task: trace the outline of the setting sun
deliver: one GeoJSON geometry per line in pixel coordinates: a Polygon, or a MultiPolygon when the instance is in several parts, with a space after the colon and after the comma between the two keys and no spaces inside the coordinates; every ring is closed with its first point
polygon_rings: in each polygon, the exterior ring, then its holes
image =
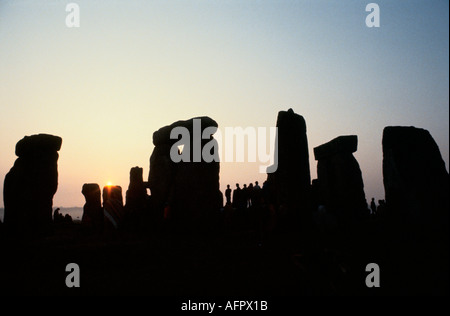
{"type": "Polygon", "coordinates": [[[106,185],[108,186],[112,186],[112,182],[108,181],[106,185]]]}

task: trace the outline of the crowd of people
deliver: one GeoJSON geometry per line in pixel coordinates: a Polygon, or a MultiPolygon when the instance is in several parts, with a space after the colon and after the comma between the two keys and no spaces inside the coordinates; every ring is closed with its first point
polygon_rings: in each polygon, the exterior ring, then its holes
{"type": "Polygon", "coordinates": [[[56,223],[65,223],[72,224],[73,222],[73,221],[72,217],[68,214],[63,215],[63,214],[60,213],[60,208],[56,208],[53,215],[53,222],[56,223]]]}
{"type": "Polygon", "coordinates": [[[238,229],[236,230],[247,229],[255,229],[259,230],[264,229],[268,229],[268,227],[263,228],[262,226],[268,226],[274,220],[274,214],[269,211],[268,198],[267,182],[264,182],[263,187],[260,186],[258,180],[254,183],[244,184],[242,186],[237,182],[234,189],[228,184],[225,193],[225,204],[223,210],[225,228],[238,229]]]}
{"type": "MultiPolygon", "coordinates": [[[[266,180],[261,188],[258,181],[253,182],[255,183],[243,184],[236,183],[234,189],[228,184],[224,193],[225,197],[224,213],[225,217],[225,223],[232,223],[231,226],[237,226],[241,228],[250,228],[253,222],[258,225],[262,222],[264,226],[274,227],[282,225],[283,220],[289,222],[291,217],[285,215],[286,205],[278,201],[273,189],[266,180]]],[[[303,210],[304,213],[311,212],[311,224],[315,224],[319,228],[323,226],[323,222],[330,223],[334,226],[338,225],[336,214],[321,203],[313,203],[310,204],[310,209],[303,210]]],[[[375,198],[372,198],[366,213],[371,218],[382,217],[385,213],[386,205],[385,200],[378,200],[377,204],[375,198]]]]}
{"type": "Polygon", "coordinates": [[[262,204],[263,194],[262,189],[259,185],[258,181],[256,181],[254,186],[251,182],[247,187],[247,184],[243,184],[243,188],[241,188],[239,183],[236,183],[236,188],[232,191],[228,183],[225,193],[226,201],[226,205],[231,205],[235,208],[248,208],[254,205],[258,206],[262,204]]]}
{"type": "Polygon", "coordinates": [[[372,198],[371,200],[370,207],[370,211],[372,216],[379,215],[383,215],[385,212],[386,207],[386,203],[385,200],[378,200],[378,206],[376,205],[375,198],[372,198]]]}

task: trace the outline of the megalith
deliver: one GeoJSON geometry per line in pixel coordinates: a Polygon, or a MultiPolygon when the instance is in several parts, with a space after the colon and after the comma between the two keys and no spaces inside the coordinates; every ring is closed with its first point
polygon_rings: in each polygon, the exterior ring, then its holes
{"type": "Polygon", "coordinates": [[[153,143],[155,147],[150,158],[150,168],[148,181],[154,208],[166,217],[186,228],[203,228],[210,223],[215,213],[220,207],[221,194],[219,188],[219,175],[220,167],[218,159],[210,161],[205,161],[203,152],[214,148],[206,147],[214,143],[217,147],[217,143],[212,136],[217,129],[218,125],[213,119],[205,116],[177,122],[161,128],[153,134],[153,143]],[[183,138],[171,138],[170,133],[176,128],[183,128],[190,134],[183,144],[183,138]],[[171,150],[177,150],[176,146],[185,146],[177,151],[180,155],[185,149],[188,159],[175,162],[171,156],[171,150]]]}
{"type": "Polygon", "coordinates": [[[385,191],[385,199],[391,215],[401,222],[416,225],[429,225],[428,228],[448,230],[449,198],[449,175],[442,158],[438,146],[429,132],[421,128],[397,126],[384,127],[382,140],[383,154],[383,180],[385,191]]]}
{"type": "Polygon", "coordinates": [[[146,206],[147,193],[146,188],[144,184],[143,177],[143,169],[137,166],[130,169],[130,182],[128,188],[126,192],[126,202],[125,206],[128,213],[134,213],[143,210],[146,206]]]}
{"type": "Polygon", "coordinates": [[[317,167],[317,181],[318,189],[321,194],[321,201],[328,210],[335,213],[339,220],[345,222],[353,221],[368,214],[368,210],[364,190],[362,175],[359,165],[353,154],[357,149],[357,144],[358,140],[356,135],[350,135],[348,136],[340,136],[324,144],[314,148],[314,152],[315,158],[318,162],[317,167]]]}
{"type": "Polygon", "coordinates": [[[270,193],[274,198],[274,203],[280,208],[287,211],[288,222],[292,219],[296,222],[299,220],[303,222],[309,217],[311,182],[309,162],[309,155],[306,125],[305,119],[290,108],[288,111],[279,111],[276,124],[277,130],[277,135],[275,145],[275,155],[274,159],[275,163],[267,169],[268,175],[266,187],[270,188],[270,193]]]}
{"type": "Polygon", "coordinates": [[[82,188],[82,194],[84,195],[86,202],[83,208],[82,223],[85,226],[90,228],[95,231],[100,231],[103,227],[104,218],[102,205],[101,204],[101,193],[99,185],[95,183],[85,183],[82,188]]]}
{"type": "Polygon", "coordinates": [[[4,184],[4,204],[5,208],[4,219],[4,223],[9,231],[30,234],[44,234],[48,233],[52,220],[52,215],[53,197],[57,190],[58,184],[58,173],[57,162],[59,157],[58,152],[61,147],[62,141],[61,137],[45,134],[37,134],[39,135],[26,136],[16,144],[15,153],[18,157],[10,171],[5,177],[4,184]]]}
{"type": "Polygon", "coordinates": [[[112,185],[108,185],[103,188],[103,205],[105,220],[105,222],[108,222],[116,229],[123,227],[123,223],[126,219],[126,213],[124,209],[123,202],[122,189],[120,186],[112,185]]]}

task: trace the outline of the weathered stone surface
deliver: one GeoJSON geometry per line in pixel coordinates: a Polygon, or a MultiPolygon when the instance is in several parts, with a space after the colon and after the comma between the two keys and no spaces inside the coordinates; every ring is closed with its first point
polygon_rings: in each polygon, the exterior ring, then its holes
{"type": "Polygon", "coordinates": [[[4,221],[9,230],[13,232],[21,232],[29,234],[44,234],[48,231],[52,221],[52,213],[53,197],[57,190],[58,184],[58,180],[57,161],[59,156],[57,151],[61,148],[62,141],[61,137],[45,134],[37,134],[39,135],[26,136],[17,143],[15,152],[18,156],[10,172],[6,175],[4,183],[4,200],[5,210],[4,221]]]}
{"type": "Polygon", "coordinates": [[[449,175],[436,143],[428,131],[420,128],[395,126],[397,127],[386,127],[383,132],[383,178],[386,202],[391,214],[403,222],[418,224],[426,224],[439,226],[444,225],[448,227],[449,199],[449,175]]]}
{"type": "Polygon", "coordinates": [[[100,231],[102,229],[104,220],[103,209],[101,203],[101,193],[99,185],[95,183],[88,183],[83,185],[82,190],[82,194],[84,195],[86,202],[83,208],[82,224],[91,228],[96,231],[100,231]]]}
{"type": "Polygon", "coordinates": [[[367,203],[365,197],[364,188],[361,171],[358,163],[352,153],[357,149],[357,136],[351,135],[349,136],[340,136],[323,145],[314,148],[315,159],[318,160],[317,171],[318,178],[317,180],[318,190],[323,196],[319,197],[328,210],[336,213],[340,220],[345,222],[352,221],[363,216],[367,215],[367,203]]]}

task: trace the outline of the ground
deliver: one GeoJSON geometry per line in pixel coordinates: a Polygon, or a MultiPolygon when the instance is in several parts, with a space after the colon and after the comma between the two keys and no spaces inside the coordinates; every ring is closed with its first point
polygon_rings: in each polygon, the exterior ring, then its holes
{"type": "MultiPolygon", "coordinates": [[[[292,232],[275,232],[261,239],[256,231],[217,231],[198,234],[164,231],[143,234],[117,233],[110,235],[87,235],[80,224],[56,226],[52,236],[33,241],[12,242],[6,239],[2,241],[3,254],[0,265],[0,288],[3,293],[13,294],[62,295],[164,295],[189,297],[196,296],[248,296],[266,298],[274,296],[331,295],[360,295],[405,294],[429,291],[426,283],[417,285],[411,289],[408,284],[401,284],[412,268],[405,267],[408,272],[396,279],[396,270],[401,261],[392,261],[369,224],[361,228],[353,242],[341,242],[345,240],[352,240],[351,236],[332,236],[325,242],[317,235],[292,232]],[[378,263],[381,271],[381,288],[367,288],[365,281],[367,275],[366,266],[372,262],[378,263]],[[68,263],[77,263],[80,269],[80,288],[67,288],[65,281],[68,274],[65,269],[68,263]]],[[[445,289],[437,288],[438,294],[448,292],[448,285],[445,289]]],[[[415,250],[404,250],[406,256],[415,250]]]]}

